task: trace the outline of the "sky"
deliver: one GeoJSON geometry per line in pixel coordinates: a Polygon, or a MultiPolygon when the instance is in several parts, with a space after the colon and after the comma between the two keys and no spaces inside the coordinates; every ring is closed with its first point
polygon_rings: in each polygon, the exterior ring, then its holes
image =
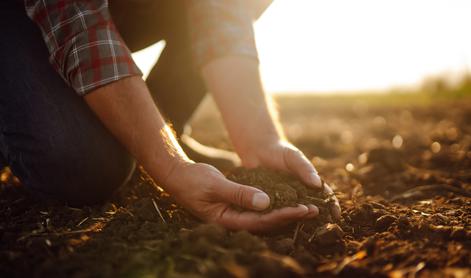
{"type": "MultiPolygon", "coordinates": [[[[265,13],[255,24],[256,41],[259,53],[262,79],[266,90],[271,93],[320,93],[370,91],[377,91],[391,88],[417,85],[427,76],[442,74],[453,76],[471,70],[471,1],[467,0],[301,0],[275,0],[265,13]]],[[[159,43],[133,56],[145,73],[152,64],[165,43],[159,43]]]]}

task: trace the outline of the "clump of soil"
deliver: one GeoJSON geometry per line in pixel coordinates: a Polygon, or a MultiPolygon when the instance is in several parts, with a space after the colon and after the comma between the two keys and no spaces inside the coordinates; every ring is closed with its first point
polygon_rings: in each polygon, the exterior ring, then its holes
{"type": "Polygon", "coordinates": [[[219,226],[212,224],[202,224],[190,229],[181,229],[178,236],[178,239],[172,247],[172,250],[165,251],[179,267],[175,270],[181,273],[198,272],[198,268],[206,267],[206,275],[213,277],[241,277],[253,277],[269,274],[269,277],[283,277],[303,274],[302,267],[296,262],[288,257],[282,256],[272,252],[264,241],[260,238],[245,231],[230,232],[219,226]],[[283,261],[289,263],[281,263],[283,261]]]}
{"type": "Polygon", "coordinates": [[[302,183],[299,179],[289,174],[262,168],[250,169],[240,168],[236,168],[227,175],[227,178],[235,182],[255,187],[267,193],[270,198],[270,206],[263,212],[269,212],[275,209],[286,207],[294,207],[300,204],[315,204],[319,209],[321,215],[330,216],[330,208],[334,201],[334,195],[329,193],[324,190],[311,188],[302,183]]]}

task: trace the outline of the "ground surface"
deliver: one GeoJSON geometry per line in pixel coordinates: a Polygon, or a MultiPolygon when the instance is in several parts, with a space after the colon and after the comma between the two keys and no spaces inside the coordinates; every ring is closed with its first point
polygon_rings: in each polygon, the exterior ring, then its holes
{"type": "MultiPolygon", "coordinates": [[[[450,101],[398,101],[392,97],[334,99],[305,97],[280,99],[281,118],[289,138],[310,157],[326,181],[334,188],[342,206],[342,219],[336,223],[321,221],[297,223],[269,234],[253,235],[246,232],[230,232],[212,225],[200,225],[197,220],[173,204],[169,196],[157,188],[143,175],[136,175],[131,184],[119,191],[109,203],[96,207],[75,208],[31,196],[5,172],[1,175],[0,198],[0,277],[47,276],[86,277],[93,276],[117,277],[283,277],[322,276],[369,277],[471,277],[471,104],[470,100],[450,101]]],[[[215,115],[207,111],[195,119],[193,135],[204,143],[226,148],[230,147],[215,115]]]]}

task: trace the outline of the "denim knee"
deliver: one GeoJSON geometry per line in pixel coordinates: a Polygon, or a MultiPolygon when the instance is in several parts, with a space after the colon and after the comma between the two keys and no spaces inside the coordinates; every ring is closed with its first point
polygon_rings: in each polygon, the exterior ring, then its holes
{"type": "Polygon", "coordinates": [[[22,155],[17,159],[13,158],[12,167],[14,172],[18,174],[25,186],[43,195],[64,201],[71,205],[87,205],[96,204],[104,201],[111,196],[114,191],[129,180],[135,168],[135,161],[121,145],[112,143],[106,145],[88,144],[78,144],[72,149],[66,146],[60,146],[49,148],[34,155],[22,155]]]}
{"type": "Polygon", "coordinates": [[[90,204],[99,202],[109,197],[112,192],[124,182],[134,168],[134,161],[126,150],[105,127],[87,105],[60,76],[49,63],[49,53],[38,28],[26,15],[23,5],[17,1],[0,1],[0,23],[12,25],[16,28],[3,28],[0,43],[0,81],[2,85],[0,101],[0,154],[6,161],[25,186],[34,190],[66,201],[72,204],[90,204]]]}

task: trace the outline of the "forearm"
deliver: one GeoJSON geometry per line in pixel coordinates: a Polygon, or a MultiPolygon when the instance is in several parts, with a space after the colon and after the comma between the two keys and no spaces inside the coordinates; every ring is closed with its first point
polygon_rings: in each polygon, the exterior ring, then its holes
{"type": "Polygon", "coordinates": [[[261,81],[257,60],[240,56],[228,56],[213,61],[209,63],[202,68],[202,74],[220,110],[227,128],[230,136],[238,153],[249,153],[253,147],[258,146],[264,142],[279,140],[285,138],[279,125],[274,108],[271,104],[270,96],[265,95],[261,81]]]}
{"type": "Polygon", "coordinates": [[[178,144],[170,129],[165,123],[154,102],[149,93],[145,83],[141,78],[136,76],[134,77],[125,78],[95,90],[85,96],[85,100],[89,106],[103,123],[144,167],[152,177],[162,183],[171,171],[173,166],[179,161],[188,160],[188,159],[178,144]]]}
{"type": "Polygon", "coordinates": [[[227,180],[222,173],[210,165],[191,162],[180,148],[171,131],[166,125],[151,97],[143,80],[139,77],[129,77],[92,91],[84,99],[105,125],[129,150],[145,168],[149,174],[173,196],[178,203],[203,220],[220,224],[232,229],[267,230],[277,225],[312,217],[317,215],[317,210],[303,206],[284,208],[265,214],[258,214],[254,212],[240,212],[233,209],[233,205],[254,210],[265,210],[269,205],[269,197],[258,189],[227,180]]]}

